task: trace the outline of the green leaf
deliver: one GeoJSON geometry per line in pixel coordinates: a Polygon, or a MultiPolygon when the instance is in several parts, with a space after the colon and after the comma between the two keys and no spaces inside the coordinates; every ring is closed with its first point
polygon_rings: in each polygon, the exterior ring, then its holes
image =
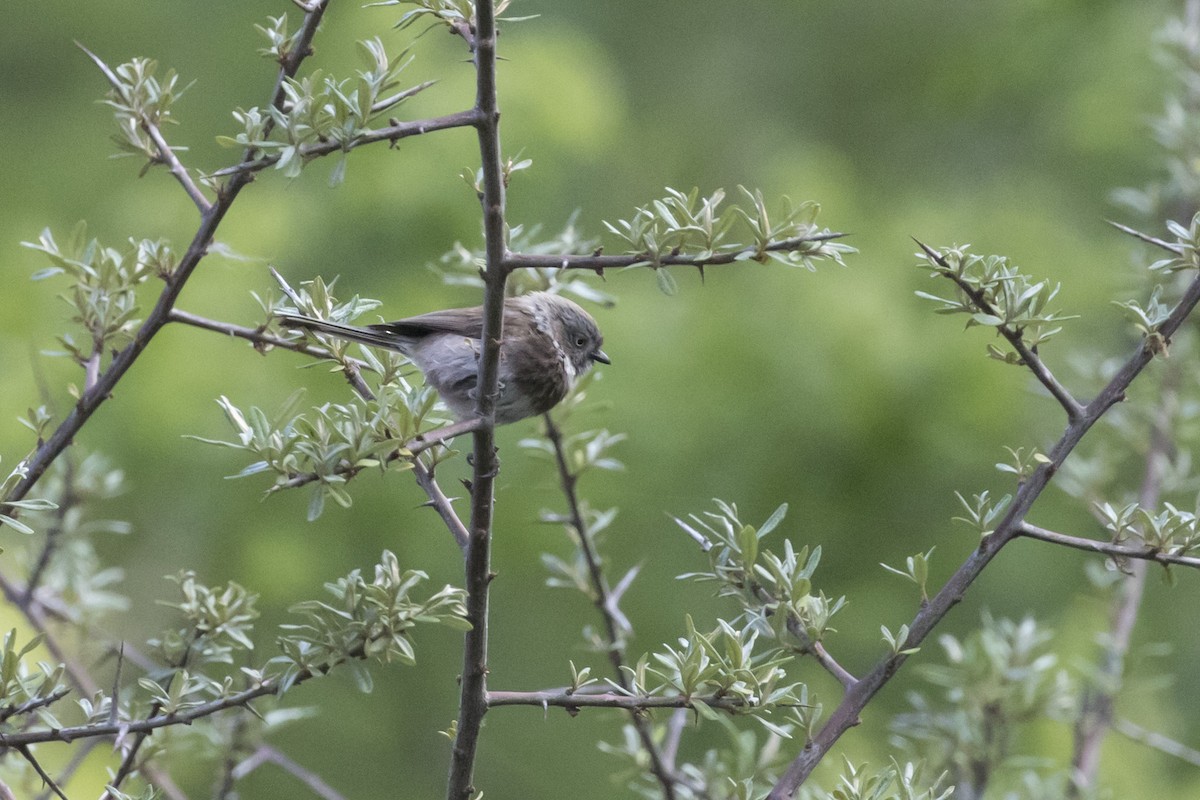
{"type": "Polygon", "coordinates": [[[668,269],[660,267],[655,269],[657,283],[659,288],[662,293],[668,296],[673,296],[677,294],[678,290],[678,286],[674,277],[668,269]]]}

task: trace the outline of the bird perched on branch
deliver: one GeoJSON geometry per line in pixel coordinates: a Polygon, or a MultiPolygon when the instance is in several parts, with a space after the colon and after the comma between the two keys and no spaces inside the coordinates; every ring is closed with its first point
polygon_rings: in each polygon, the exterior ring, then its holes
{"type": "MultiPolygon", "coordinates": [[[[546,412],[565,398],[574,382],[595,363],[611,364],[602,348],[603,338],[593,318],[575,302],[554,294],[537,292],[506,299],[499,368],[499,391],[495,408],[495,424],[506,424],[546,412]]],[[[283,325],[400,352],[410,358],[458,419],[469,419],[475,415],[477,376],[483,326],[482,306],[438,311],[396,321],[359,327],[293,314],[278,315],[283,325]]]]}

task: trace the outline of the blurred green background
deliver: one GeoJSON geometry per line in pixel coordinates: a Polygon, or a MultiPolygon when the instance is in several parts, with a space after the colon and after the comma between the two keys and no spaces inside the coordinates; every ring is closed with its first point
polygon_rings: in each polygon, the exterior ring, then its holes
{"type": "MultiPolygon", "coordinates": [[[[1061,307],[1081,315],[1043,354],[1065,376],[1078,349],[1126,354],[1134,339],[1109,301],[1134,285],[1130,243],[1106,225],[1112,188],[1146,183],[1160,167],[1146,120],[1162,107],[1163,75],[1150,58],[1152,35],[1175,5],[1157,0],[967,2],[766,0],[573,3],[521,0],[510,11],[541,17],[503,29],[500,97],[505,151],[534,159],[509,190],[510,221],[557,229],[576,208],[589,235],[670,187],[735,190],[737,183],[823,204],[822,224],[850,232],[860,254],[816,274],[753,264],[678,274],[680,295],[664,297],[647,271],[610,274],[603,287],[621,302],[597,313],[613,361],[592,393],[609,407],[578,422],[627,433],[624,472],[591,476],[581,488],[594,505],[622,509],[606,544],[615,574],[644,565],[624,604],[637,629],[634,655],[682,633],[685,612],[704,620],[733,612],[702,587],[673,580],[704,561],[666,515],[699,512],[720,496],[757,524],[787,501],[786,537],[825,549],[817,586],[851,598],[829,645],[852,671],[863,671],[880,655],[879,624],[896,628],[916,611],[913,588],[877,566],[936,545],[932,583],[939,584],[976,543],[948,519],[958,511],[953,491],[1012,490],[994,467],[1006,446],[1046,446],[1060,433],[1062,417],[1019,371],[983,357],[988,335],[932,313],[912,292],[932,288],[913,260],[911,238],[1007,254],[1031,273],[1062,281],[1061,307]]],[[[238,158],[214,140],[237,131],[229,110],[265,103],[273,77],[252,24],[296,8],[284,0],[8,3],[0,40],[0,102],[6,130],[0,153],[0,375],[0,452],[6,472],[32,445],[16,418],[37,401],[43,379],[64,412],[77,369],[42,354],[69,325],[59,286],[27,280],[44,261],[18,244],[48,226],[63,237],[80,218],[106,243],[165,236],[182,252],[197,223],[192,205],[164,171],[138,179],[135,161],[113,158],[104,81],[71,41],[79,40],[111,64],[146,55],[194,80],[167,135],[191,165],[213,170],[238,158]]],[[[168,327],[79,437],[80,448],[104,451],[127,473],[132,490],[102,511],[133,522],[133,534],[99,543],[106,559],[125,568],[135,611],[114,626],[136,643],[169,617],[153,600],[171,593],[162,575],[193,567],[209,582],[237,581],[262,594],[265,633],[325,581],[374,562],[385,547],[438,584],[460,581],[460,553],[406,476],[362,476],[352,487],[356,505],[305,523],[307,493],[261,499],[265,480],[223,481],[245,465],[234,453],[181,438],[230,436],[215,397],[271,409],[301,385],[315,404],[347,395],[337,377],[199,330],[168,327]]],[[[474,137],[464,129],[353,152],[345,184],[329,188],[330,164],[317,164],[296,181],[265,173],[239,197],[218,238],[243,259],[207,258],[179,307],[246,325],[260,320],[250,291],[270,291],[269,263],[294,282],[340,275],[340,290],[382,299],[387,317],[479,302],[471,290],[446,287],[426,266],[456,243],[478,244],[478,205],[457,174],[478,162],[474,137]]],[[[276,743],[350,797],[440,797],[449,747],[438,733],[455,715],[460,635],[435,628],[417,632],[418,668],[375,669],[375,693],[361,696],[347,674],[306,685],[288,700],[322,707],[320,717],[289,729],[276,743]]],[[[534,523],[539,508],[560,506],[554,473],[515,446],[537,428],[529,421],[500,431],[491,669],[492,688],[530,689],[564,683],[568,660],[605,666],[580,645],[579,628],[595,621],[584,599],[545,587],[538,553],[568,551],[560,531],[534,523]]],[[[620,716],[499,709],[488,716],[476,781],[490,799],[624,796],[608,778],[619,762],[595,750],[596,738],[617,738],[620,716]]],[[[1087,592],[1081,555],[1017,541],[945,622],[946,631],[969,632],[983,609],[1016,617],[1032,613],[1058,631],[1064,664],[1091,657],[1107,606],[1087,592]]],[[[1186,574],[1170,591],[1152,581],[1137,645],[1170,640],[1176,649],[1150,671],[1178,673],[1172,690],[1132,687],[1120,711],[1181,741],[1200,746],[1200,639],[1194,636],[1197,583],[1186,574]]],[[[412,82],[435,76],[441,83],[400,110],[405,119],[463,109],[471,102],[473,74],[460,41],[437,30],[416,42],[412,82]]],[[[1104,780],[1122,797],[1195,797],[1200,774],[1115,736],[1109,740],[1104,780]]],[[[309,66],[349,75],[355,39],[379,35],[394,53],[412,37],[391,29],[400,11],[333,3],[309,66]]],[[[907,667],[838,748],[855,759],[886,760],[886,720],[916,681],[907,667]]],[[[1030,520],[1077,533],[1096,533],[1086,509],[1052,490],[1030,520]]],[[[1050,727],[1020,744],[1033,757],[1070,758],[1069,732],[1050,727]]],[[[264,768],[247,780],[244,797],[299,797],[291,780],[264,768]]],[[[830,707],[838,692],[815,670],[807,677],[830,707]]],[[[439,473],[448,491],[467,468],[456,462],[439,473]]],[[[178,778],[206,797],[201,774],[178,778]]],[[[837,757],[817,777],[831,782],[837,757]]]]}

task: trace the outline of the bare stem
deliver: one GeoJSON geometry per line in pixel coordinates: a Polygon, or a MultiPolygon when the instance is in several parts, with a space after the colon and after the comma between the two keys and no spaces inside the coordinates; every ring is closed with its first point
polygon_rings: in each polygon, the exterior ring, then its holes
{"type": "Polygon", "coordinates": [[[1075,536],[1060,533],[1026,523],[1022,523],[1018,531],[1019,536],[1080,550],[1106,555],[1118,560],[1151,561],[1165,565],[1176,565],[1200,569],[1200,557],[1177,555],[1146,547],[1119,545],[1110,542],[1075,536]]]}

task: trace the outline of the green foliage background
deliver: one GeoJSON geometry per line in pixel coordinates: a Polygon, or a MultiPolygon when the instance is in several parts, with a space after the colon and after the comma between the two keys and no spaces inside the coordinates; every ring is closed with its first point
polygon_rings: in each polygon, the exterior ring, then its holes
{"type": "MultiPolygon", "coordinates": [[[[705,619],[724,610],[699,587],[672,579],[703,561],[666,515],[704,510],[715,495],[737,503],[747,520],[761,521],[782,501],[791,504],[784,535],[825,549],[817,585],[851,600],[829,645],[852,670],[864,670],[882,651],[877,628],[908,621],[918,599],[912,587],[878,567],[935,545],[933,586],[976,544],[947,520],[959,510],[952,492],[1009,491],[1001,446],[1045,445],[1063,423],[1056,406],[1032,390],[1025,373],[982,357],[989,334],[934,315],[913,293],[928,281],[913,265],[911,238],[1007,254],[1032,273],[1063,281],[1062,308],[1082,315],[1042,355],[1067,378],[1075,350],[1127,354],[1135,340],[1109,302],[1132,284],[1131,243],[1107,226],[1110,190],[1152,179],[1159,163],[1144,120],[1161,108],[1162,76],[1149,57],[1151,36],[1173,5],[1158,1],[980,3],[945,0],[566,3],[520,0],[511,12],[543,15],[503,31],[500,99],[506,152],[535,160],[510,188],[510,222],[560,227],[574,208],[587,234],[672,187],[753,187],[823,204],[822,224],[850,232],[860,255],[815,274],[753,264],[678,273],[680,295],[664,297],[647,271],[612,274],[604,285],[621,303],[597,312],[613,362],[592,392],[608,408],[578,422],[627,432],[623,473],[590,476],[581,489],[596,505],[622,508],[606,547],[616,570],[645,565],[625,604],[637,630],[634,654],[682,633],[685,612],[705,619]]],[[[182,251],[195,226],[195,209],[163,171],[138,180],[132,160],[112,159],[103,79],[71,42],[77,39],[112,64],[145,55],[197,82],[175,109],[182,125],[166,130],[189,164],[214,169],[237,159],[213,139],[236,131],[229,110],[266,102],[273,69],[256,55],[255,21],[296,8],[283,0],[231,2],[8,3],[0,36],[0,107],[6,133],[0,151],[0,451],[6,471],[33,445],[15,418],[37,402],[42,381],[62,414],[71,402],[62,385],[82,379],[67,361],[40,356],[68,326],[54,285],[26,280],[43,262],[19,245],[47,225],[64,234],[82,217],[103,241],[166,236],[182,251]]],[[[106,559],[125,568],[135,607],[115,632],[138,642],[168,613],[151,602],[171,590],[161,576],[189,566],[213,583],[233,579],[261,593],[269,626],[328,579],[371,564],[386,547],[439,583],[460,581],[459,551],[406,476],[355,480],[356,505],[305,523],[306,493],[262,499],[255,480],[222,481],[243,467],[230,453],[180,437],[229,435],[214,398],[272,408],[301,385],[315,404],[347,394],[340,380],[285,352],[263,358],[243,343],[173,325],[158,338],[76,443],[109,454],[133,488],[103,513],[134,522],[132,535],[100,543],[106,559]]],[[[250,291],[269,291],[268,263],[293,281],[340,275],[340,290],[381,298],[389,317],[479,302],[469,289],[447,287],[425,266],[457,242],[478,243],[478,206],[457,173],[478,161],[473,133],[462,129],[353,152],[345,185],[329,189],[325,163],[293,181],[265,173],[237,201],[218,238],[239,258],[209,257],[185,293],[181,308],[249,325],[259,320],[250,291]]],[[[436,628],[418,633],[418,668],[377,670],[375,693],[361,696],[346,675],[304,686],[288,699],[323,709],[277,743],[350,797],[439,797],[449,743],[435,733],[454,717],[460,635],[436,628]]],[[[534,523],[538,509],[560,505],[554,472],[516,448],[534,421],[500,431],[491,676],[493,688],[529,689],[565,683],[568,660],[605,665],[579,646],[578,628],[595,620],[585,600],[544,587],[538,553],[566,551],[559,530],[534,523]]],[[[619,716],[496,709],[487,718],[477,781],[489,798],[612,797],[615,761],[594,749],[596,737],[616,738],[619,716]]],[[[1057,630],[1065,663],[1090,656],[1107,607],[1085,588],[1082,556],[1023,541],[1012,545],[947,621],[948,631],[968,632],[986,607],[997,615],[1035,615],[1057,630]]],[[[1194,635],[1197,582],[1186,573],[1173,590],[1152,583],[1138,643],[1173,642],[1171,656],[1143,664],[1118,711],[1184,742],[1200,745],[1200,639],[1194,635]],[[1179,676],[1167,689],[1147,679],[1166,671],[1179,676]]],[[[474,90],[461,41],[435,31],[418,42],[411,76],[441,82],[402,109],[404,119],[466,108],[474,90]]],[[[1120,797],[1192,796],[1200,787],[1196,772],[1114,736],[1103,776],[1120,797]]],[[[354,40],[378,34],[396,51],[408,35],[389,30],[398,12],[334,3],[309,65],[349,73],[354,40]]],[[[916,679],[910,665],[842,744],[852,757],[885,760],[887,719],[916,679]]],[[[1084,508],[1051,493],[1030,521],[1081,533],[1097,530],[1084,508]]],[[[1069,759],[1069,731],[1045,725],[1019,745],[1031,756],[1069,759]]],[[[293,797],[294,784],[265,770],[250,779],[244,797],[293,797]]],[[[831,706],[837,689],[814,671],[811,683],[831,706]]],[[[448,491],[467,468],[459,462],[439,472],[448,491]]]]}

